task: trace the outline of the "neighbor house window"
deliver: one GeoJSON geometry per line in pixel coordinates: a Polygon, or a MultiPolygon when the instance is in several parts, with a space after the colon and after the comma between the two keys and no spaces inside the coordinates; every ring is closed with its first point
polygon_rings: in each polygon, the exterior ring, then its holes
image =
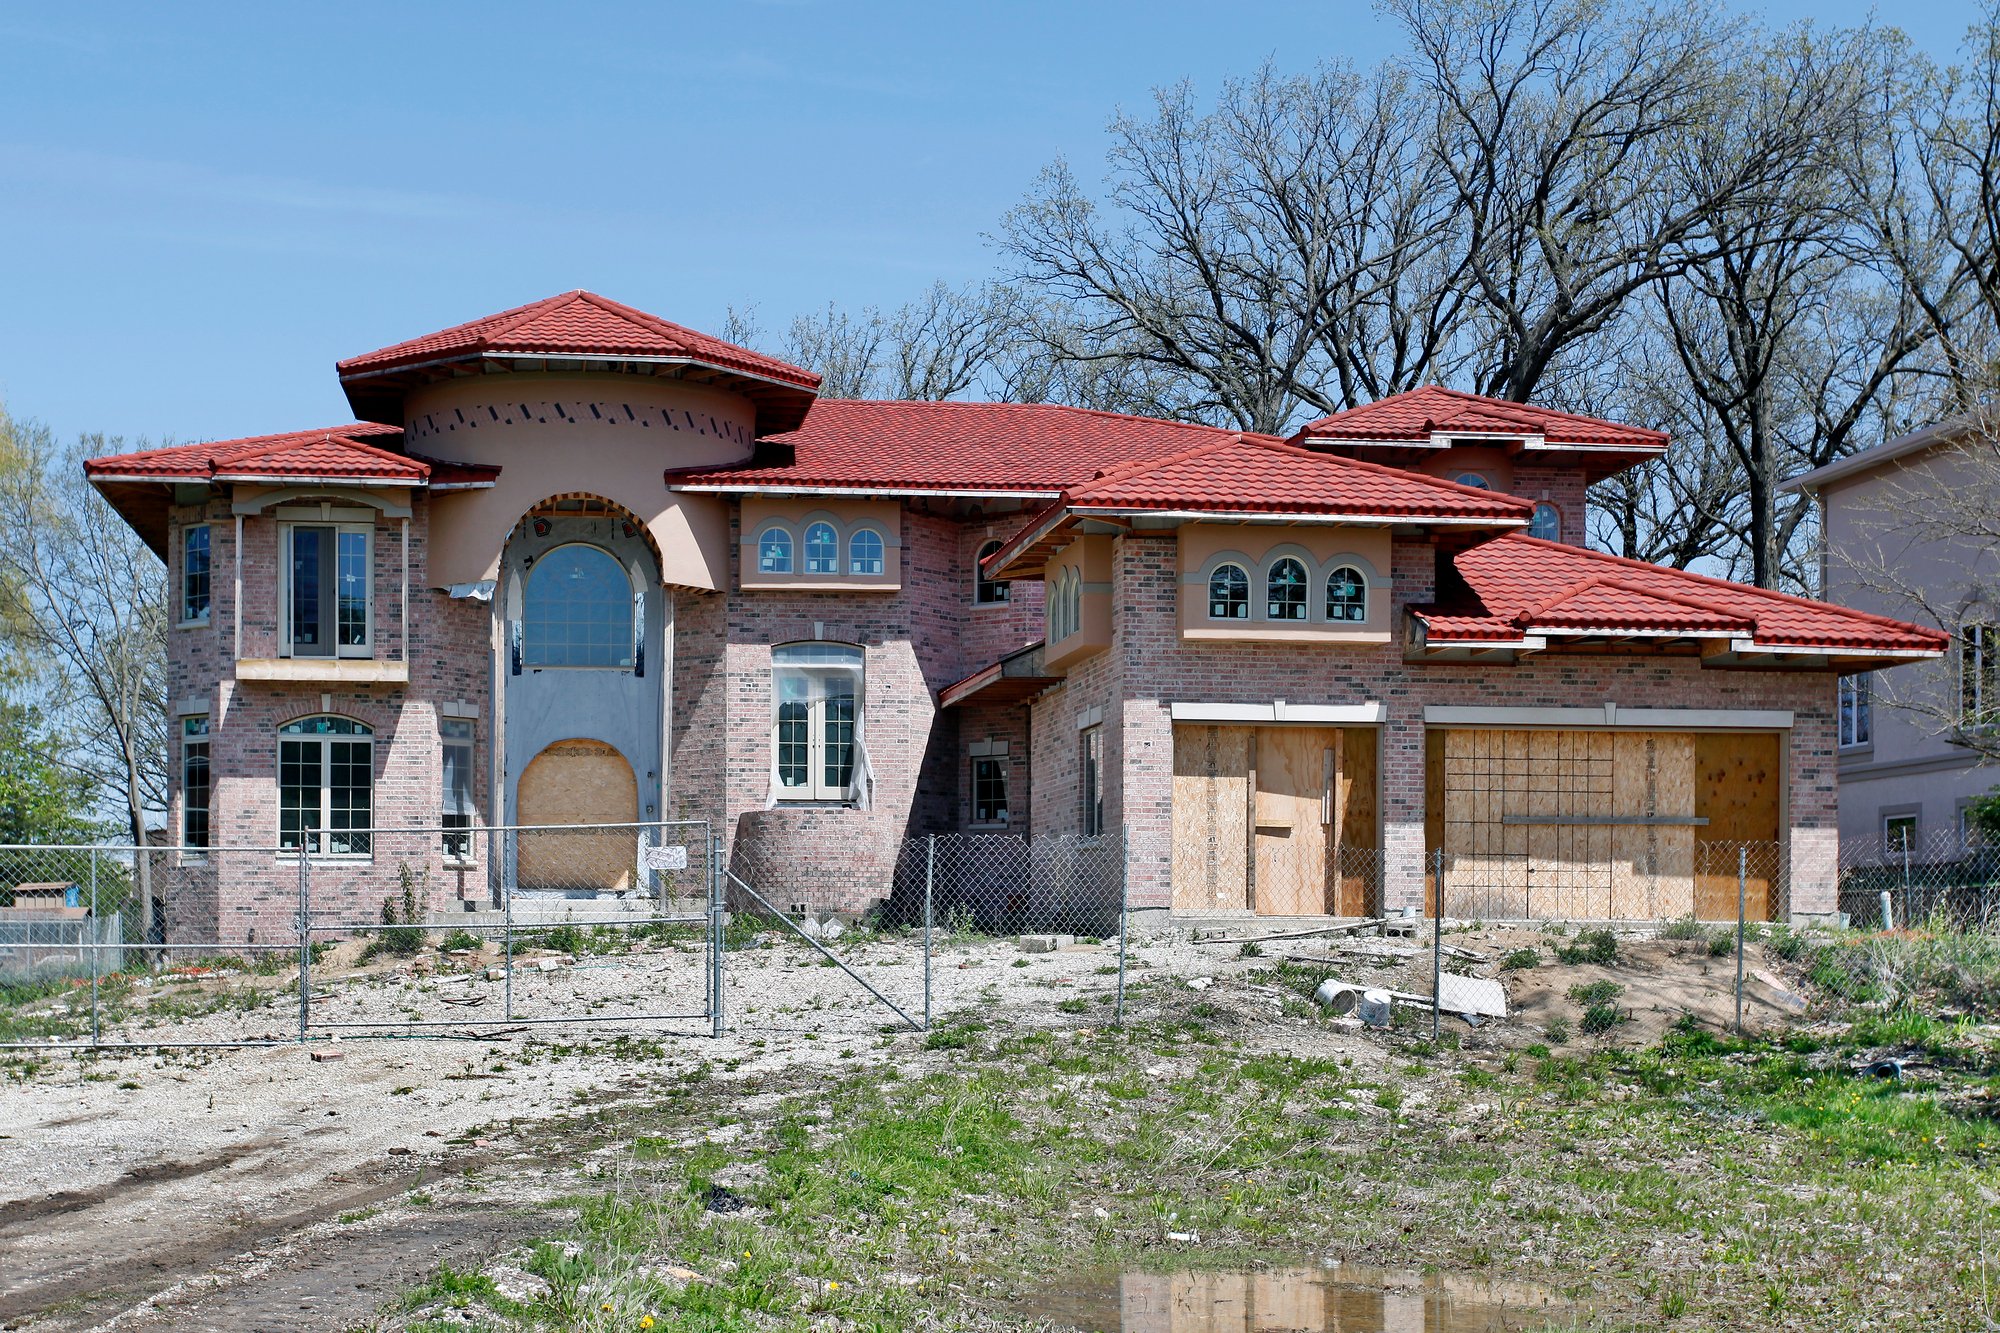
{"type": "Polygon", "coordinates": [[[975,604],[990,604],[1003,603],[1009,600],[1010,585],[1007,581],[989,579],[984,572],[984,561],[1002,549],[1003,541],[991,539],[980,547],[975,560],[975,604]]]}
{"type": "Polygon", "coordinates": [[[804,572],[810,574],[834,575],[839,573],[839,545],[837,533],[831,523],[815,522],[806,527],[804,542],[805,555],[804,572]]]}
{"type": "Polygon", "coordinates": [[[584,544],[559,545],[535,560],[527,578],[523,620],[523,665],[530,667],[631,669],[635,661],[634,590],[624,567],[604,549],[584,544]]]}
{"type": "Polygon", "coordinates": [[[1080,758],[1080,831],[1086,837],[1102,835],[1105,825],[1102,781],[1103,767],[1103,729],[1100,724],[1083,729],[1079,734],[1080,758]]]}
{"type": "Polygon", "coordinates": [[[782,645],[772,650],[776,701],[774,767],[779,799],[836,801],[848,799],[855,784],[862,666],[862,649],[848,645],[816,642],[782,645]]]}
{"type": "Polygon", "coordinates": [[[1838,745],[1844,748],[1871,745],[1872,735],[1872,678],[1869,672],[1840,677],[1837,685],[1838,703],[1838,745]]]}
{"type": "Polygon", "coordinates": [[[1367,584],[1365,576],[1355,567],[1344,566],[1334,570],[1327,579],[1325,618],[1331,622],[1361,623],[1367,620],[1367,584]]]}
{"type": "Polygon", "coordinates": [[[190,716],[182,719],[181,789],[182,793],[181,845],[186,848],[207,848],[210,844],[210,804],[211,780],[209,736],[210,730],[209,718],[205,716],[190,716]]]}
{"type": "Polygon", "coordinates": [[[289,567],[284,585],[286,649],[294,657],[369,656],[371,651],[372,559],[372,528],[356,525],[319,525],[293,524],[280,529],[289,567]]]}
{"type": "Polygon", "coordinates": [[[1210,576],[1208,589],[1209,617],[1213,619],[1248,619],[1250,610],[1249,595],[1249,580],[1244,568],[1235,564],[1224,564],[1217,567],[1210,576]]]}
{"type": "Polygon", "coordinates": [[[1006,758],[976,757],[972,761],[972,823],[977,826],[1004,827],[1008,822],[1006,758]]]}
{"type": "Polygon", "coordinates": [[[1287,556],[1277,561],[1271,566],[1267,579],[1267,618],[1271,620],[1303,620],[1307,618],[1307,576],[1304,564],[1287,556]]]}
{"type": "Polygon", "coordinates": [[[180,620],[184,623],[206,622],[210,614],[211,583],[210,526],[204,524],[189,526],[183,530],[182,553],[181,602],[180,620]]]}
{"type": "Polygon", "coordinates": [[[791,533],[782,527],[773,527],[763,531],[758,544],[758,571],[763,574],[790,574],[793,569],[793,547],[791,533]]]}
{"type": "Polygon", "coordinates": [[[1914,812],[1884,816],[1882,826],[1884,855],[1890,859],[1901,860],[1915,853],[1918,831],[1918,817],[1914,812]]]}
{"type": "Polygon", "coordinates": [[[474,724],[465,719],[441,719],[439,723],[441,750],[443,848],[446,860],[463,863],[473,859],[472,827],[476,819],[474,768],[474,724]]]}
{"type": "Polygon", "coordinates": [[[321,715],[289,722],[279,729],[279,845],[287,850],[302,849],[311,854],[333,856],[366,856],[371,852],[372,804],[372,728],[346,717],[321,715]]]}
{"type": "Polygon", "coordinates": [[[1969,727],[1990,727],[2000,722],[2000,624],[1968,624],[1961,629],[1959,660],[1962,725],[1969,727]]]}
{"type": "Polygon", "coordinates": [[[880,533],[871,528],[859,528],[849,536],[849,573],[853,575],[876,576],[883,574],[885,567],[885,543],[880,533]]]}
{"type": "Polygon", "coordinates": [[[1561,537],[1561,512],[1552,504],[1543,501],[1534,507],[1527,535],[1547,541],[1559,541],[1561,537]]]}

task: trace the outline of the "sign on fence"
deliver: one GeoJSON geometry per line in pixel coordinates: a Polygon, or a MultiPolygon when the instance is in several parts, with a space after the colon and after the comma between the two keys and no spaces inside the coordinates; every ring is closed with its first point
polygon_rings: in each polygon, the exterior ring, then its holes
{"type": "Polygon", "coordinates": [[[665,845],[661,846],[641,846],[641,869],[648,871],[678,871],[687,869],[689,864],[689,853],[686,845],[665,845]]]}

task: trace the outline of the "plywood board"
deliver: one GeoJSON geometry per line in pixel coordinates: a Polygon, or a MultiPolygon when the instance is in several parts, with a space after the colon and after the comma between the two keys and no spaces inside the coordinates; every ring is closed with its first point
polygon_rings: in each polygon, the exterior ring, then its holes
{"type": "MultiPolygon", "coordinates": [[[[615,747],[595,740],[573,739],[551,744],[530,762],[517,783],[516,810],[520,825],[629,824],[638,821],[637,786],[631,767],[615,747]]],[[[636,830],[594,830],[518,834],[517,883],[522,888],[624,890],[632,888],[637,856],[636,830]]]]}
{"type": "Polygon", "coordinates": [[[1178,911],[1243,910],[1248,904],[1248,813],[1251,805],[1248,781],[1251,728],[1181,724],[1174,727],[1174,773],[1172,803],[1173,845],[1173,905],[1178,911]]]}
{"type": "Polygon", "coordinates": [[[1744,909],[1749,920],[1772,920],[1778,910],[1773,886],[1782,851],[1780,840],[1783,792],[1783,737],[1777,733],[1704,733],[1695,738],[1695,812],[1709,821],[1695,830],[1697,860],[1693,912],[1703,920],[1733,920],[1737,911],[1739,851],[1745,872],[1744,909]]]}
{"type": "Polygon", "coordinates": [[[1336,799],[1337,820],[1335,913],[1339,915],[1357,917],[1375,914],[1379,874],[1378,733],[1370,727],[1337,730],[1336,799]]]}
{"type": "Polygon", "coordinates": [[[1330,912],[1330,819],[1332,812],[1327,785],[1326,753],[1332,736],[1323,728],[1259,728],[1255,738],[1255,908],[1260,915],[1318,915],[1330,912]]]}

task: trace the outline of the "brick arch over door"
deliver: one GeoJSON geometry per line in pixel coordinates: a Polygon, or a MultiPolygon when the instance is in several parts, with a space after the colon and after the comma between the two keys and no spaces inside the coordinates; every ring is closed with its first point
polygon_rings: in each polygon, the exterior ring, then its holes
{"type": "MultiPolygon", "coordinates": [[[[560,741],[543,748],[522,771],[517,790],[518,822],[522,825],[572,825],[633,824],[639,819],[637,784],[632,766],[617,748],[601,741],[578,738],[560,741]]],[[[626,890],[633,887],[637,849],[636,830],[622,829],[520,833],[517,870],[519,888],[548,890],[626,890]]]]}

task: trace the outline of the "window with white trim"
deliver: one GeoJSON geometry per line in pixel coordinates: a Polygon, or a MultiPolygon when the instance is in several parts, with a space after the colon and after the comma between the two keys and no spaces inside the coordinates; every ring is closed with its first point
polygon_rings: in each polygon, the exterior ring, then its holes
{"type": "Polygon", "coordinates": [[[775,525],[765,529],[758,538],[758,571],[762,574],[791,574],[793,569],[793,544],[791,534],[788,529],[775,525]]]}
{"type": "Polygon", "coordinates": [[[211,771],[210,766],[210,719],[204,715],[183,717],[181,724],[182,753],[181,760],[181,846],[190,849],[206,849],[210,844],[211,771]]]}
{"type": "Polygon", "coordinates": [[[857,646],[820,642],[779,645],[773,649],[773,681],[775,693],[774,768],[779,799],[791,801],[842,801],[848,799],[854,785],[863,663],[862,650],[857,646]]]}
{"type": "Polygon", "coordinates": [[[1838,744],[1841,748],[1863,747],[1872,744],[1872,673],[1863,672],[1839,677],[1837,688],[1837,710],[1838,744]]]}
{"type": "Polygon", "coordinates": [[[1529,536],[1549,541],[1559,541],[1561,537],[1561,514],[1555,505],[1547,502],[1540,502],[1535,505],[1528,530],[1529,536]]]}
{"type": "Polygon", "coordinates": [[[1009,818],[1007,790],[1007,758],[979,756],[972,759],[972,803],[971,824],[976,827],[1006,827],[1009,818]]]}
{"type": "Polygon", "coordinates": [[[211,530],[207,523],[187,526],[182,532],[182,552],[180,622],[184,624],[204,623],[209,620],[211,599],[211,530]]]}
{"type": "Polygon", "coordinates": [[[1210,575],[1208,589],[1209,619],[1249,619],[1250,610],[1249,579],[1243,567],[1234,563],[1224,563],[1216,567],[1210,575]]]}
{"type": "Polygon", "coordinates": [[[553,548],[536,558],[527,575],[522,621],[522,665],[531,668],[582,668],[631,669],[636,659],[635,592],[627,569],[605,549],[584,543],[570,543],[553,548]]]}
{"type": "Polygon", "coordinates": [[[1308,617],[1307,594],[1308,579],[1305,567],[1298,559],[1283,557],[1271,564],[1267,577],[1267,618],[1274,621],[1285,620],[1303,621],[1308,617]]]}
{"type": "Polygon", "coordinates": [[[863,576],[878,576],[884,573],[886,548],[885,542],[880,532],[870,526],[856,529],[848,538],[849,558],[849,574],[863,576]]]}
{"type": "Polygon", "coordinates": [[[332,857],[364,857],[371,854],[373,733],[368,725],[342,716],[322,715],[294,720],[279,728],[279,847],[332,857]]]}
{"type": "Polygon", "coordinates": [[[1004,543],[997,539],[986,542],[980,547],[975,560],[974,577],[975,594],[974,603],[980,605],[1004,603],[1010,599],[1010,585],[1008,581],[989,579],[985,574],[984,561],[1001,549],[1004,543]]]}
{"type": "Polygon", "coordinates": [[[1085,728],[1079,733],[1080,793],[1080,830],[1084,837],[1101,836],[1105,826],[1103,784],[1103,729],[1101,724],[1085,728]]]}
{"type": "Polygon", "coordinates": [[[473,861],[474,847],[470,830],[476,821],[474,723],[466,719],[443,718],[439,720],[441,751],[441,819],[445,860],[455,864],[469,864],[473,861]]]}
{"type": "Polygon", "coordinates": [[[1367,621],[1367,601],[1368,589],[1366,577],[1360,570],[1352,566],[1342,566],[1329,573],[1326,586],[1325,615],[1327,621],[1335,623],[1361,623],[1367,621]]]}
{"type": "Polygon", "coordinates": [[[2000,723],[2000,624],[1966,624],[1960,631],[1959,655],[1960,725],[1969,728],[1988,728],[2000,723]]]}
{"type": "Polygon", "coordinates": [[[372,657],[373,586],[372,565],[373,527],[363,524],[280,524],[281,549],[285,552],[286,573],[281,589],[284,655],[292,657],[372,657]]]}

